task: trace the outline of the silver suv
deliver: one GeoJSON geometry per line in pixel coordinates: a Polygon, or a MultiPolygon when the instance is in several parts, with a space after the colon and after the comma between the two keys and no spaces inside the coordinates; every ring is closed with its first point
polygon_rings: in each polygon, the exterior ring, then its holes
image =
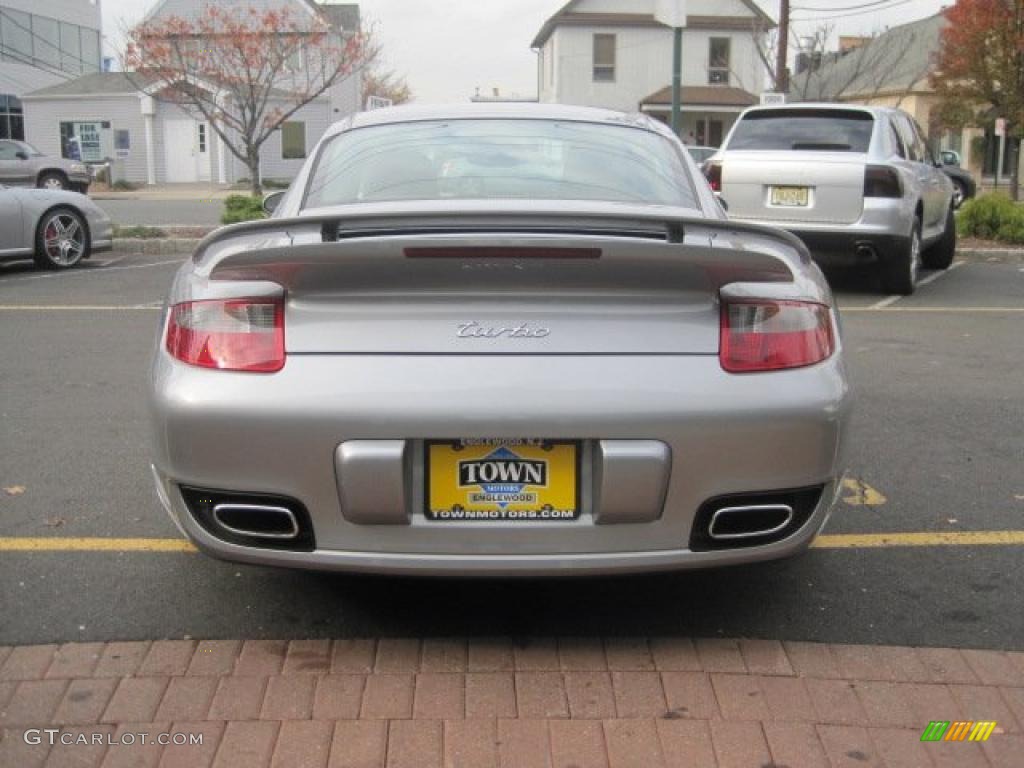
{"type": "Polygon", "coordinates": [[[55,190],[67,190],[86,193],[90,185],[91,177],[88,166],[83,162],[44,155],[27,142],[14,140],[0,140],[0,184],[11,186],[29,186],[55,190]]]}
{"type": "Polygon", "coordinates": [[[914,291],[919,266],[943,270],[952,263],[956,242],[952,183],[942,171],[915,120],[898,109],[832,104],[800,104],[777,107],[752,107],[741,114],[720,151],[703,165],[706,177],[728,207],[730,218],[780,226],[802,238],[817,260],[841,259],[876,263],[886,292],[907,295],[914,291]]]}

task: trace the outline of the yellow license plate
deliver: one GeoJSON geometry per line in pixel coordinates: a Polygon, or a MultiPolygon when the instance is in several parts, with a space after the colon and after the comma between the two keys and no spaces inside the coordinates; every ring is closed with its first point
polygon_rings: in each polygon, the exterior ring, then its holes
{"type": "Polygon", "coordinates": [[[491,521],[572,521],[580,516],[578,480],[579,444],[573,441],[538,440],[473,440],[427,441],[426,462],[425,515],[428,520],[442,522],[491,521]]]}
{"type": "Polygon", "coordinates": [[[773,205],[795,207],[808,206],[809,192],[807,187],[791,186],[773,186],[771,189],[771,201],[773,205]]]}

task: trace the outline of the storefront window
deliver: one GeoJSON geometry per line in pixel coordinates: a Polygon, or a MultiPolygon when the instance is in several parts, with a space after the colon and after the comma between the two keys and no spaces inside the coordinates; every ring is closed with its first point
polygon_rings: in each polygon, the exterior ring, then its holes
{"type": "Polygon", "coordinates": [[[24,127],[22,105],[20,99],[12,95],[0,95],[0,139],[11,139],[24,140],[24,127]]]}

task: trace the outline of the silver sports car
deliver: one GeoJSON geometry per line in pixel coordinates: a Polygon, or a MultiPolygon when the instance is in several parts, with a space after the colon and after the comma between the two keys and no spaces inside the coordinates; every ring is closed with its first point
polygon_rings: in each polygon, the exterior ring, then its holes
{"type": "Polygon", "coordinates": [[[663,126],[646,118],[583,108],[497,104],[385,109],[357,115],[329,129],[269,220],[223,228],[207,237],[174,281],[151,371],[153,466],[159,497],[182,532],[210,555],[230,560],[315,569],[451,575],[580,574],[702,567],[783,557],[805,549],[821,528],[834,500],[849,400],[837,314],[828,286],[799,239],[774,228],[729,222],[681,143],[663,126]]]}
{"type": "Polygon", "coordinates": [[[71,268],[94,253],[109,250],[112,246],[112,224],[108,216],[86,196],[78,193],[45,189],[13,188],[0,186],[0,262],[17,260],[34,259],[38,266],[53,269],[71,268]]]}

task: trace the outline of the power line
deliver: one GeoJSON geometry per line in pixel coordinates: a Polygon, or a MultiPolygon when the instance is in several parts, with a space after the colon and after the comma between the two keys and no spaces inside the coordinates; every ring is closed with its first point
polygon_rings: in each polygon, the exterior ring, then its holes
{"type": "Polygon", "coordinates": [[[792,6],[792,11],[798,11],[823,12],[830,13],[844,11],[850,11],[890,4],[894,0],[874,0],[870,2],[847,6],[829,7],[792,6]]]}
{"type": "Polygon", "coordinates": [[[814,21],[829,21],[869,14],[877,13],[882,10],[887,10],[891,8],[895,8],[918,0],[897,0],[883,8],[874,8],[848,13],[831,16],[811,17],[804,17],[793,19],[793,21],[802,23],[814,21]]]}

